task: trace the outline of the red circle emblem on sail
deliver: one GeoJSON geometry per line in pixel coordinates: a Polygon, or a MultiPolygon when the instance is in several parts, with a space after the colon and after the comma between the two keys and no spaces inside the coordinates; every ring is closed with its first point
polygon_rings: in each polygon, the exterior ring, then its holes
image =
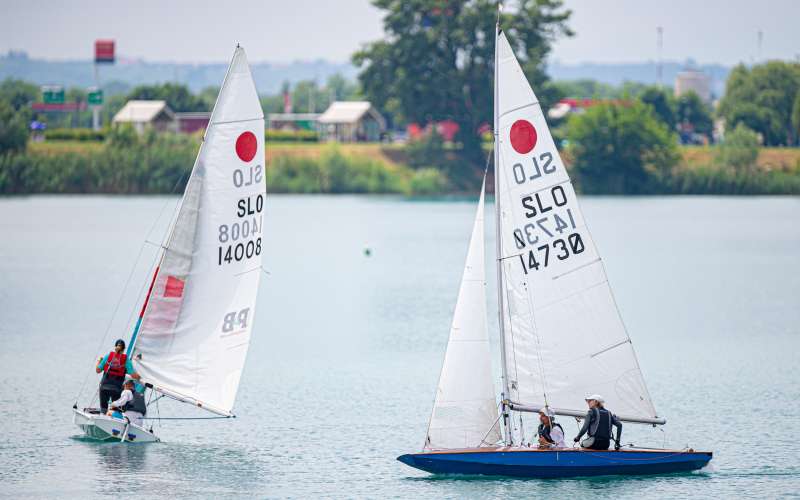
{"type": "Polygon", "coordinates": [[[528,120],[517,120],[512,126],[510,132],[510,139],[513,149],[520,154],[526,154],[533,150],[537,141],[537,133],[533,125],[528,120]]]}
{"type": "Polygon", "coordinates": [[[257,140],[255,135],[251,131],[247,131],[241,134],[240,134],[236,141],[235,147],[237,155],[242,161],[247,162],[251,161],[255,157],[257,150],[257,140]]]}

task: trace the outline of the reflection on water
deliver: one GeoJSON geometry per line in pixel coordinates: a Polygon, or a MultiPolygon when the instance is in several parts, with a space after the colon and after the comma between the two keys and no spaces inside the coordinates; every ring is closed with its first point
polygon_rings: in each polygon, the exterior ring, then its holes
{"type": "MultiPolygon", "coordinates": [[[[155,429],[162,443],[127,445],[87,442],[71,422],[71,408],[84,376],[90,371],[98,342],[143,239],[167,199],[160,197],[78,197],[0,199],[0,408],[5,432],[0,435],[0,496],[94,498],[134,491],[147,498],[196,497],[303,497],[504,498],[508,497],[691,498],[792,495],[800,490],[800,465],[793,436],[800,386],[796,357],[800,320],[800,227],[796,222],[800,201],[795,198],[585,198],[582,204],[634,343],[655,405],[670,423],[663,430],[626,425],[626,442],[714,450],[715,458],[706,471],[666,476],[539,480],[428,475],[395,461],[397,455],[420,450],[431,407],[471,227],[475,200],[411,202],[395,197],[270,196],[267,207],[265,268],[253,341],[236,406],[236,420],[162,421],[155,429]],[[362,252],[366,245],[374,250],[368,259],[362,252]]],[[[128,337],[125,323],[153,255],[149,248],[108,338],[128,337]]],[[[163,416],[204,416],[196,410],[163,400],[158,409],[163,416]]],[[[79,403],[86,404],[98,378],[93,373],[79,403]]],[[[493,347],[497,354],[496,321],[491,317],[493,347]]],[[[573,421],[563,420],[567,434],[577,429],[573,421]]],[[[492,228],[487,227],[487,248],[493,249],[492,228]]]]}

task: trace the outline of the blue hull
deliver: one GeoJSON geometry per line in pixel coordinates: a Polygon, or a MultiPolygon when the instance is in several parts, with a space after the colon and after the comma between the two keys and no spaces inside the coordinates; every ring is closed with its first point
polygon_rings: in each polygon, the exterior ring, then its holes
{"type": "Polygon", "coordinates": [[[657,450],[645,450],[601,451],[577,449],[557,450],[540,450],[533,448],[480,448],[474,449],[400,455],[398,460],[410,466],[435,474],[460,474],[493,475],[538,478],[558,478],[584,476],[662,474],[697,470],[706,465],[712,458],[712,452],[657,450]]]}

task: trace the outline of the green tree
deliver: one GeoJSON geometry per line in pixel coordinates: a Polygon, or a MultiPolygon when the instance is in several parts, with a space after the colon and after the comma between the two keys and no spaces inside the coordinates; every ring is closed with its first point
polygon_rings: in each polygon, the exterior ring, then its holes
{"type": "Polygon", "coordinates": [[[744,124],[740,123],[734,129],[726,133],[723,142],[717,146],[714,155],[714,161],[718,166],[731,168],[736,172],[751,172],[755,171],[759,150],[759,143],[758,134],[745,126],[744,124]]]}
{"type": "Polygon", "coordinates": [[[136,99],[143,100],[165,100],[172,111],[180,112],[201,111],[210,111],[203,99],[197,96],[193,95],[187,86],[181,84],[171,83],[165,83],[153,85],[141,85],[134,88],[128,95],[128,100],[136,99]]]}
{"type": "Polygon", "coordinates": [[[337,73],[329,77],[325,85],[324,91],[327,95],[329,100],[357,100],[360,96],[360,92],[358,86],[353,82],[345,79],[341,74],[337,73]]]}
{"type": "Polygon", "coordinates": [[[718,115],[725,120],[727,129],[733,129],[741,122],[763,136],[765,145],[789,145],[794,137],[791,118],[793,104],[797,94],[800,90],[800,63],[793,63],[778,61],[771,61],[748,69],[743,65],[736,66],[731,72],[726,83],[726,92],[718,107],[718,115]]]}
{"type": "Polygon", "coordinates": [[[590,79],[573,80],[553,82],[553,84],[559,91],[564,96],[568,98],[584,99],[591,98],[610,98],[619,97],[619,89],[612,85],[600,82],[590,79]]]}
{"type": "Polygon", "coordinates": [[[795,98],[792,113],[792,121],[794,136],[794,141],[795,145],[800,145],[800,92],[799,90],[795,98]]]}
{"type": "Polygon", "coordinates": [[[676,106],[673,97],[666,91],[656,86],[649,86],[639,95],[639,99],[645,104],[651,106],[656,116],[666,125],[669,130],[674,130],[676,125],[676,106]]]}
{"type": "MultiPolygon", "coordinates": [[[[360,69],[359,80],[365,95],[383,111],[396,111],[399,120],[422,123],[451,119],[459,124],[458,140],[466,158],[474,164],[482,164],[484,156],[477,131],[482,124],[491,123],[493,95],[493,62],[495,27],[497,9],[495,0],[373,0],[373,4],[384,12],[384,28],[386,39],[371,43],[353,56],[353,61],[360,69]]],[[[571,11],[563,9],[561,0],[521,0],[502,15],[501,24],[513,47],[525,73],[545,108],[552,102],[553,88],[546,85],[545,63],[553,42],[558,36],[572,34],[566,24],[571,11]]]]}
{"type": "Polygon", "coordinates": [[[29,107],[30,104],[38,100],[40,95],[40,90],[38,86],[18,79],[7,78],[0,83],[0,100],[9,104],[15,111],[20,109],[29,107]]]}
{"type": "Polygon", "coordinates": [[[709,106],[703,102],[701,98],[692,90],[678,97],[676,105],[676,114],[677,122],[681,124],[689,124],[695,133],[711,136],[713,128],[713,121],[711,115],[711,110],[709,106]]]}
{"type": "Polygon", "coordinates": [[[591,107],[584,114],[572,116],[568,123],[568,133],[571,143],[570,148],[574,157],[573,169],[576,180],[583,191],[590,193],[643,193],[653,190],[677,163],[679,156],[675,135],[660,120],[655,117],[651,107],[640,102],[622,104],[602,104],[591,107]]]}
{"type": "Polygon", "coordinates": [[[27,114],[22,110],[17,111],[8,102],[0,101],[0,154],[11,152],[24,150],[27,144],[28,135],[27,122],[27,114]]]}

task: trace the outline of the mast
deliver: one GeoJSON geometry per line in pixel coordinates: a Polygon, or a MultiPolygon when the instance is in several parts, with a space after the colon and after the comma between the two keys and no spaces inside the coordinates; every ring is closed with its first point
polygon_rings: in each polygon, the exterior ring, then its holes
{"type": "Polygon", "coordinates": [[[501,344],[502,382],[501,405],[502,418],[503,424],[505,445],[510,446],[514,444],[510,422],[508,402],[511,398],[508,379],[506,356],[506,346],[504,312],[504,303],[502,265],[502,248],[500,220],[499,173],[499,135],[498,96],[498,40],[500,33],[500,15],[502,8],[502,4],[498,3],[497,20],[495,38],[494,67],[494,91],[493,114],[494,150],[494,175],[496,250],[497,295],[499,328],[501,344]]]}

